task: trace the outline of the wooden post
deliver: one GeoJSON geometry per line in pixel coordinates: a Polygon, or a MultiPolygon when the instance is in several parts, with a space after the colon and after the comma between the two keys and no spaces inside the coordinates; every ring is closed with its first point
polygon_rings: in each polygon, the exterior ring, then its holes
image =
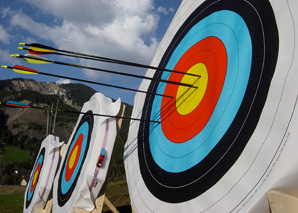
{"type": "Polygon", "coordinates": [[[271,189],[267,194],[270,207],[272,213],[297,212],[298,212],[298,188],[281,188],[277,189],[271,189]]]}

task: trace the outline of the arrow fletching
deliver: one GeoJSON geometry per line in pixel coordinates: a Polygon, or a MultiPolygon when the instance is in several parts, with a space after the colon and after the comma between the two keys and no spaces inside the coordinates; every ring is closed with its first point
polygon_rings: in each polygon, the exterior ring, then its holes
{"type": "Polygon", "coordinates": [[[2,103],[5,105],[9,107],[18,108],[30,108],[32,107],[28,105],[20,102],[12,101],[7,101],[6,103],[2,103]]]}
{"type": "Polygon", "coordinates": [[[23,56],[21,57],[26,61],[30,63],[40,64],[44,64],[53,63],[54,61],[47,59],[46,58],[35,55],[30,54],[26,54],[23,56]]]}
{"type": "Polygon", "coordinates": [[[0,67],[5,68],[12,69],[14,72],[22,74],[37,74],[40,73],[36,70],[29,68],[18,65],[16,65],[13,67],[8,66],[4,65],[3,65],[0,67]]]}
{"type": "MultiPolygon", "coordinates": [[[[22,74],[38,74],[39,72],[39,71],[29,68],[18,65],[16,65],[12,68],[13,70],[14,72],[22,74]]],[[[5,67],[7,68],[11,68],[12,67],[5,67]]]]}
{"type": "Polygon", "coordinates": [[[54,52],[55,51],[56,51],[58,50],[52,47],[36,43],[27,44],[25,43],[19,43],[19,45],[30,46],[31,47],[43,49],[50,50],[54,52]]]}
{"type": "Polygon", "coordinates": [[[29,53],[37,55],[50,54],[56,51],[52,50],[46,49],[35,47],[31,47],[33,46],[29,47],[28,52],[29,50],[29,53]]]}
{"type": "Polygon", "coordinates": [[[48,50],[44,49],[36,48],[32,47],[28,48],[18,47],[18,49],[24,50],[28,50],[29,53],[35,55],[45,55],[54,53],[55,51],[48,50]]]}
{"type": "Polygon", "coordinates": [[[46,58],[35,55],[29,54],[22,55],[16,54],[12,54],[11,57],[21,58],[26,61],[30,63],[40,64],[44,64],[53,63],[54,61],[47,59],[46,58]]]}

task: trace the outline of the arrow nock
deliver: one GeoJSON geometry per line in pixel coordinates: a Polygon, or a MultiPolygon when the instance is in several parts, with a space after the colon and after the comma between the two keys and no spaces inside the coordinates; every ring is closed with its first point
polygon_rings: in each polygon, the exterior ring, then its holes
{"type": "Polygon", "coordinates": [[[13,54],[9,56],[13,57],[17,58],[21,56],[18,54],[13,54]]]}

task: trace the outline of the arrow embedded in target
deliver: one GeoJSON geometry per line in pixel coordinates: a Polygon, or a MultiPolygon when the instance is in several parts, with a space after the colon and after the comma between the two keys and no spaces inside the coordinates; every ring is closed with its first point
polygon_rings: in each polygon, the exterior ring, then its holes
{"type": "MultiPolygon", "coordinates": [[[[65,110],[50,108],[46,107],[42,107],[34,106],[22,103],[23,102],[11,101],[7,101],[5,102],[0,102],[0,106],[1,105],[14,108],[30,108],[44,110],[55,111],[68,113],[83,114],[88,114],[84,112],[80,112],[71,110],[65,110]]],[[[142,119],[130,118],[132,117],[114,116],[102,114],[94,114],[92,115],[98,116],[111,118],[124,119],[131,120],[144,121],[146,121],[142,119]]],[[[160,123],[159,121],[155,121],[151,120],[153,121],[148,121],[151,122],[156,123],[160,123]]]]}
{"type": "Polygon", "coordinates": [[[148,92],[146,91],[129,88],[125,87],[108,84],[102,83],[86,80],[69,77],[60,75],[51,74],[38,71],[33,69],[18,65],[16,65],[13,67],[2,65],[2,68],[5,68],[12,69],[14,72],[22,74],[38,74],[55,77],[62,78],[70,79],[71,80],[83,82],[93,84],[109,87],[110,87],[127,90],[137,92],[149,94],[153,95],[160,96],[168,98],[173,98],[172,96],[168,96],[155,93],[148,92]]]}
{"type": "Polygon", "coordinates": [[[21,58],[30,63],[45,64],[51,63],[56,64],[73,67],[87,69],[96,71],[100,72],[104,72],[114,74],[132,77],[149,80],[166,83],[179,85],[188,87],[197,88],[197,87],[191,84],[184,83],[159,79],[133,74],[125,73],[117,71],[110,70],[93,67],[86,66],[75,64],[67,63],[59,61],[50,60],[46,58],[34,55],[26,54],[24,55],[14,54],[10,56],[12,57],[21,58]]]}
{"type": "Polygon", "coordinates": [[[29,48],[19,47],[19,49],[21,49],[28,50],[31,54],[35,54],[40,55],[49,54],[64,55],[62,56],[81,58],[90,60],[94,60],[103,62],[112,63],[129,66],[132,66],[142,68],[153,69],[157,71],[163,71],[177,73],[181,73],[179,74],[194,76],[199,77],[198,75],[194,74],[185,73],[180,71],[168,69],[152,66],[137,63],[131,62],[115,59],[99,56],[82,53],[70,51],[59,49],[54,48],[49,46],[36,43],[27,44],[25,43],[19,43],[20,45],[29,46],[29,48]]]}

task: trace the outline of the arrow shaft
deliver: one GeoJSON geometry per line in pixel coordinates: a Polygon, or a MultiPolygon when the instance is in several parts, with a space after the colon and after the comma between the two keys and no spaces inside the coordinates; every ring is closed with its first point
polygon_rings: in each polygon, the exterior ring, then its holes
{"type": "Polygon", "coordinates": [[[27,59],[36,60],[34,61],[39,61],[47,63],[52,63],[61,65],[74,67],[79,68],[87,69],[96,71],[109,73],[111,74],[115,74],[119,75],[132,77],[141,79],[152,80],[154,81],[166,83],[173,84],[181,86],[191,87],[193,88],[197,88],[197,87],[191,84],[184,83],[172,81],[170,81],[162,79],[158,79],[145,76],[141,76],[139,75],[126,73],[110,70],[99,68],[92,67],[69,63],[58,61],[50,60],[42,58],[38,58],[38,59],[35,57],[19,55],[19,57],[20,57],[26,60],[27,59]]]}
{"type": "Polygon", "coordinates": [[[65,55],[71,57],[77,57],[73,55],[77,55],[84,57],[86,59],[93,60],[92,58],[99,60],[104,62],[113,63],[124,65],[137,67],[142,68],[153,69],[157,71],[162,71],[178,73],[180,74],[193,76],[200,77],[199,75],[188,73],[182,72],[180,71],[163,68],[158,67],[154,66],[146,65],[138,63],[121,60],[115,59],[99,56],[88,54],[71,51],[64,50],[46,46],[45,45],[37,44],[30,44],[20,43],[20,44],[33,47],[44,49],[50,51],[57,51],[55,52],[51,52],[51,54],[57,54],[57,52],[72,54],[72,55],[65,55]]]}
{"type": "MultiPolygon", "coordinates": [[[[40,74],[42,75],[55,77],[59,78],[63,78],[72,80],[82,82],[99,85],[109,87],[126,90],[142,93],[153,95],[160,96],[173,99],[173,97],[171,96],[164,95],[150,92],[146,91],[139,90],[126,87],[119,86],[108,84],[102,83],[86,80],[69,77],[60,75],[53,74],[36,71],[28,68],[26,70],[25,67],[23,67],[18,65],[14,66],[18,68],[15,69],[26,71],[27,75],[29,73],[40,74]]],[[[12,69],[14,70],[15,68],[14,67],[6,66],[3,65],[2,67],[12,69]]]]}
{"type": "Polygon", "coordinates": [[[39,73],[39,74],[49,76],[60,78],[64,78],[76,81],[78,81],[93,84],[109,87],[120,89],[132,91],[136,92],[149,94],[159,96],[170,98],[174,98],[171,96],[163,95],[161,94],[153,93],[146,91],[139,90],[125,87],[114,85],[102,83],[86,80],[80,79],[69,77],[53,74],[46,73],[40,72],[39,73]]]}
{"type": "MultiPolygon", "coordinates": [[[[49,108],[34,106],[27,105],[19,102],[9,101],[7,102],[0,102],[0,105],[4,105],[9,107],[20,108],[30,108],[44,110],[56,111],[61,112],[79,114],[89,114],[85,112],[81,112],[69,110],[65,110],[49,108]]],[[[147,120],[143,119],[135,118],[120,116],[114,116],[102,114],[95,113],[92,115],[103,117],[113,118],[120,119],[132,120],[139,121],[147,122],[162,123],[159,121],[147,120]]]]}

